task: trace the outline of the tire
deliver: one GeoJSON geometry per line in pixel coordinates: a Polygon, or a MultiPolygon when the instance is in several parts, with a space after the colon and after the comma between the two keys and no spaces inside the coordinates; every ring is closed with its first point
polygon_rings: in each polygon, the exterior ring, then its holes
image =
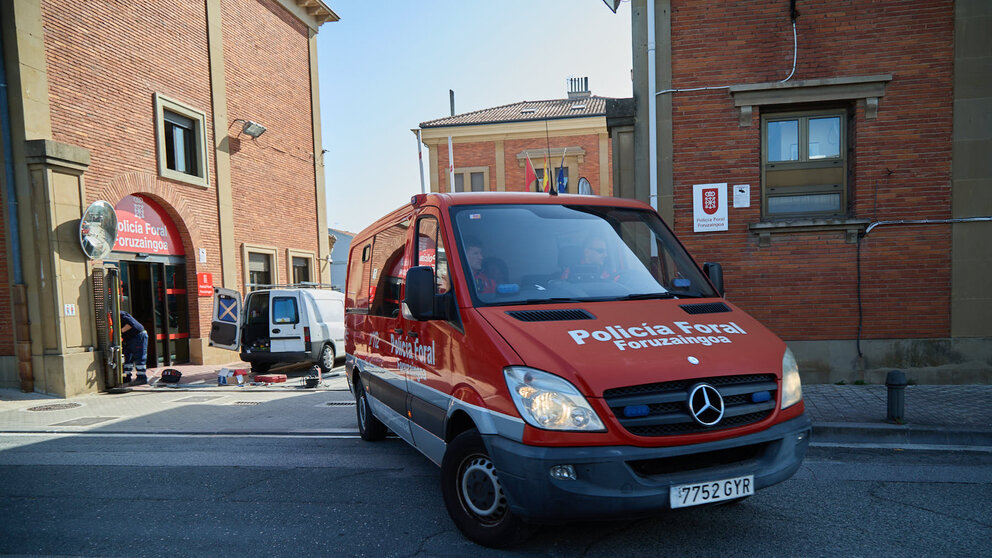
{"type": "Polygon", "coordinates": [[[324,345],[324,348],[320,350],[320,355],[317,359],[317,366],[319,366],[322,373],[327,374],[334,366],[334,359],[338,358],[334,352],[334,348],[330,345],[324,345]]]}
{"type": "Polygon", "coordinates": [[[270,370],[272,365],[271,363],[267,363],[253,362],[251,365],[251,370],[253,374],[262,374],[266,373],[270,370]]]}
{"type": "Polygon", "coordinates": [[[356,412],[358,425],[361,438],[366,441],[378,441],[384,439],[386,432],[386,428],[384,424],[374,416],[368,403],[367,396],[365,391],[360,381],[355,381],[356,412]]]}
{"type": "Polygon", "coordinates": [[[457,436],[447,447],[441,466],[442,497],[450,517],[465,537],[481,545],[493,548],[503,548],[522,541],[529,533],[524,523],[511,512],[499,481],[497,473],[478,431],[473,428],[457,436]]]}

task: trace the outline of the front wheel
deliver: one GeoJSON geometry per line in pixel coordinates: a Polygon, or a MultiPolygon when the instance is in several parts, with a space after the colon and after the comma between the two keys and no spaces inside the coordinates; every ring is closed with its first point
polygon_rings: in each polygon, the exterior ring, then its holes
{"type": "Polygon", "coordinates": [[[469,539],[486,547],[499,548],[509,546],[523,539],[527,533],[524,523],[511,512],[493,463],[477,430],[471,429],[457,436],[448,446],[442,461],[441,470],[442,496],[448,512],[457,527],[469,539]]]}
{"type": "Polygon", "coordinates": [[[336,355],[334,348],[330,344],[324,345],[319,356],[317,363],[323,374],[329,373],[334,366],[336,355]]]}
{"type": "Polygon", "coordinates": [[[378,419],[373,414],[368,402],[366,393],[360,381],[356,381],[355,385],[356,409],[359,432],[362,439],[366,441],[376,441],[381,440],[385,437],[386,431],[385,425],[378,419]]]}

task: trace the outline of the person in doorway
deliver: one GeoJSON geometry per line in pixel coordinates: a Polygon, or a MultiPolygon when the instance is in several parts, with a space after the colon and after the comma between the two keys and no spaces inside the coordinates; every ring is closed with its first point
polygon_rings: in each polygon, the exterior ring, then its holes
{"type": "Polygon", "coordinates": [[[142,324],[126,312],[120,311],[121,330],[124,360],[124,383],[128,385],[140,385],[147,384],[146,363],[148,344],[148,335],[142,324]],[[132,381],[132,371],[136,375],[132,381]]]}

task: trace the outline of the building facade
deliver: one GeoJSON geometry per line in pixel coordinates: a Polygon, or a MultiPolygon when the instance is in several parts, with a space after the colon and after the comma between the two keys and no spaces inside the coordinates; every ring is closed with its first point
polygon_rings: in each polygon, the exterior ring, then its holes
{"type": "MultiPolygon", "coordinates": [[[[563,167],[567,192],[612,196],[611,146],[606,127],[606,98],[591,95],[586,78],[570,79],[568,98],[542,101],[526,101],[428,121],[420,124],[421,141],[429,148],[430,173],[429,186],[431,192],[482,191],[528,191],[525,162],[529,156],[539,179],[543,180],[546,161],[557,180],[558,169],[563,167]],[[454,185],[450,178],[448,142],[450,136],[452,143],[454,185]]],[[[537,187],[531,184],[530,192],[537,187]]]]}
{"type": "Polygon", "coordinates": [[[621,155],[636,169],[628,191],[655,206],[699,260],[723,263],[728,298],[769,326],[793,347],[807,381],[884,381],[885,372],[899,367],[918,383],[987,383],[992,380],[992,293],[988,288],[992,247],[992,171],[988,155],[992,150],[992,76],[990,72],[992,5],[976,0],[923,2],[914,0],[766,2],[633,0],[634,147],[621,155]],[[700,231],[694,192],[704,186],[725,192],[726,230],[700,231]],[[650,152],[650,98],[655,98],[656,150],[650,152]],[[653,53],[655,82],[649,83],[649,62],[653,53]],[[652,189],[651,167],[658,173],[652,189]]]}
{"type": "Polygon", "coordinates": [[[327,282],[329,276],[315,36],[321,24],[338,18],[323,2],[315,0],[209,0],[187,3],[153,1],[108,3],[55,0],[5,0],[1,3],[5,96],[0,104],[3,120],[3,200],[0,275],[6,283],[0,294],[0,386],[67,396],[106,388],[103,281],[113,269],[122,279],[122,305],[150,332],[148,367],[185,363],[226,363],[237,359],[236,353],[208,347],[213,286],[246,291],[253,283],[327,282]],[[117,239],[112,252],[98,260],[87,258],[80,243],[80,221],[88,206],[101,199],[117,210],[117,239]]]}

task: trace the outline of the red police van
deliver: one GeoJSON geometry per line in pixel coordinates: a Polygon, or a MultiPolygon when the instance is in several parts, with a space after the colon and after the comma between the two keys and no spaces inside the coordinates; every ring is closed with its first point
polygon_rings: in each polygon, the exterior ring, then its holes
{"type": "Polygon", "coordinates": [[[346,369],[356,401],[360,434],[366,440],[378,440],[391,430],[441,467],[442,496],[451,518],[467,538],[487,546],[509,545],[526,532],[525,524],[640,515],[667,509],[741,500],[760,489],[790,478],[806,454],[812,424],[804,411],[798,367],[792,353],[776,335],[722,297],[722,272],[719,264],[706,264],[704,274],[653,209],[637,201],[587,196],[522,193],[461,193],[416,195],[409,204],[382,218],[352,239],[346,290],[346,369]]]}

